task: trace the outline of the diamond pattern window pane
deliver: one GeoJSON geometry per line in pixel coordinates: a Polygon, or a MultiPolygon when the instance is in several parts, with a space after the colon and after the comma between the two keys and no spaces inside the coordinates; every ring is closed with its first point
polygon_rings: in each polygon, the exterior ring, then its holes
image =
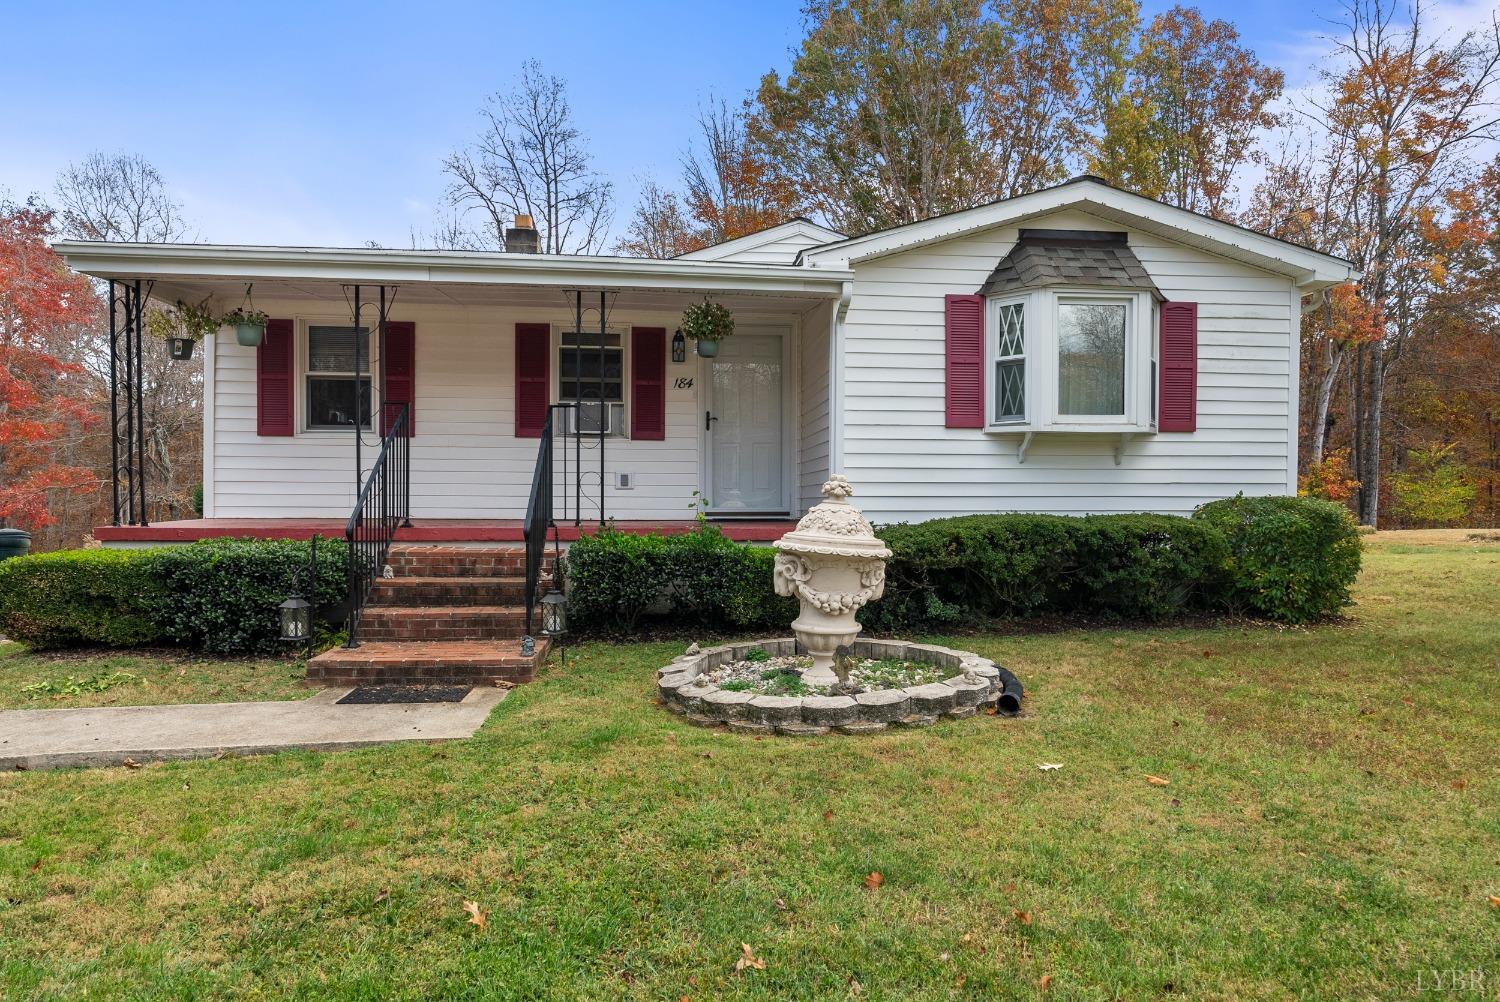
{"type": "Polygon", "coordinates": [[[1003,357],[1024,355],[1024,311],[1022,302],[1001,306],[998,311],[998,356],[1003,357]]]}
{"type": "Polygon", "coordinates": [[[996,368],[996,406],[995,421],[1025,419],[1025,360],[998,361],[996,368]]]}

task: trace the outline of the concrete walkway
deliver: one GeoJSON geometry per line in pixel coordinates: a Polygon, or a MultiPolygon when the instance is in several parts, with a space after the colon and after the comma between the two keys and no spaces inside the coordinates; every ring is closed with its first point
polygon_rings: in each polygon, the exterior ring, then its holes
{"type": "Polygon", "coordinates": [[[334,705],[350,688],[327,688],[307,700],[98,708],[0,711],[0,770],[118,765],[129,759],[136,763],[217,756],[222,754],[251,755],[290,749],[338,750],[398,741],[431,741],[469,738],[484,722],[492,708],[508,695],[508,688],[475,688],[459,703],[334,705]]]}

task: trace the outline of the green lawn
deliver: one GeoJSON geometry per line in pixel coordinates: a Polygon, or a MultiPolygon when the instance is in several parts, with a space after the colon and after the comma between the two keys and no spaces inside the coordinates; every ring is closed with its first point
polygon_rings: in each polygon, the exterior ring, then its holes
{"type": "Polygon", "coordinates": [[[1009,664],[1029,686],[1025,718],[984,717],[865,738],[760,740],[693,728],[653,705],[652,672],[678,645],[590,646],[569,653],[568,668],[514,691],[468,743],[0,777],[0,998],[244,997],[353,998],[1032,998],[1101,999],[1387,998],[1413,995],[1439,972],[1485,970],[1488,996],[1500,979],[1500,751],[1500,545],[1374,541],[1350,623],[1303,630],[1238,625],[1206,630],[1128,630],[952,640],[1009,664]],[[745,942],[766,968],[734,971],[745,942]],[[466,899],[489,913],[485,928],[466,923],[466,899]]]}
{"type": "Polygon", "coordinates": [[[284,661],[247,659],[215,661],[171,651],[133,652],[96,651],[33,653],[16,643],[0,643],[0,709],[34,709],[307,698],[313,692],[301,684],[306,672],[302,664],[284,661]]]}

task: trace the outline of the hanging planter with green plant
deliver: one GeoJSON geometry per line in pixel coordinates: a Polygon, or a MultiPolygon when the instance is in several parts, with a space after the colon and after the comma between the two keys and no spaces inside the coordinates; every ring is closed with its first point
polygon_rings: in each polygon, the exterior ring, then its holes
{"type": "Polygon", "coordinates": [[[172,360],[185,361],[191,359],[196,342],[219,330],[220,321],[209,307],[210,299],[206,298],[196,306],[178,300],[171,311],[154,310],[147,318],[147,330],[167,342],[172,360]]]}
{"type": "Polygon", "coordinates": [[[734,321],[732,312],[726,307],[706,299],[702,302],[692,305],[683,313],[681,330],[685,337],[694,341],[697,352],[701,357],[712,358],[717,356],[720,341],[734,334],[734,321]]]}
{"type": "Polygon", "coordinates": [[[237,342],[246,347],[257,347],[262,343],[269,316],[264,312],[255,309],[251,295],[254,283],[247,285],[245,300],[240,306],[221,318],[221,324],[235,327],[237,342]]]}

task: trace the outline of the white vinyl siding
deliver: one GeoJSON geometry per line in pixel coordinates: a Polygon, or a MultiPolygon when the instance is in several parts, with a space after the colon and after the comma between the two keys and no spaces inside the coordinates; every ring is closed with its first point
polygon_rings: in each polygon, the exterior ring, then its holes
{"type": "Polygon", "coordinates": [[[832,471],[830,467],[830,325],[834,304],[830,302],[808,312],[802,319],[799,359],[800,391],[800,409],[798,463],[798,488],[802,507],[806,508],[821,502],[821,488],[832,471]]]}
{"type": "MultiPolygon", "coordinates": [[[[416,322],[416,436],[412,444],[413,515],[421,518],[522,518],[538,449],[538,439],[514,437],[514,325],[518,322],[550,322],[557,331],[570,323],[567,315],[474,307],[398,306],[391,319],[416,322]]],[[[212,482],[205,490],[206,517],[347,517],[355,499],[353,429],[301,430],[293,437],[257,436],[255,349],[238,346],[231,333],[209,338],[215,381],[210,436],[212,482]]],[[[693,491],[698,488],[701,415],[695,388],[677,388],[677,378],[696,376],[696,358],[690,353],[686,364],[666,363],[666,438],[660,442],[609,438],[605,447],[606,515],[622,519],[687,519],[693,491]],[[631,489],[614,488],[616,472],[632,474],[631,489]]],[[[264,303],[271,317],[298,317],[298,352],[305,356],[302,317],[333,323],[342,304],[264,303]]],[[[584,472],[583,520],[598,520],[599,463],[597,443],[584,439],[580,450],[584,472]]],[[[645,314],[621,317],[624,324],[675,328],[679,314],[645,314]]],[[[378,449],[378,435],[366,431],[363,454],[367,467],[378,449]]]]}
{"type": "MultiPolygon", "coordinates": [[[[1114,435],[1037,433],[1021,463],[1016,455],[1021,435],[944,428],[944,294],[975,292],[1014,243],[1016,227],[1003,227],[855,264],[854,292],[844,327],[843,470],[856,485],[862,507],[878,523],[977,512],[1030,511],[1075,514],[1148,511],[1187,513],[1204,501],[1236,494],[1285,494],[1294,479],[1289,442],[1295,414],[1294,292],[1290,280],[1150,234],[1130,231],[1130,246],[1166,298],[1199,303],[1198,432],[1186,434],[1139,434],[1129,440],[1117,467],[1114,435]]],[[[1068,210],[1025,221],[1033,228],[1121,230],[1121,224],[1068,210]]]]}

